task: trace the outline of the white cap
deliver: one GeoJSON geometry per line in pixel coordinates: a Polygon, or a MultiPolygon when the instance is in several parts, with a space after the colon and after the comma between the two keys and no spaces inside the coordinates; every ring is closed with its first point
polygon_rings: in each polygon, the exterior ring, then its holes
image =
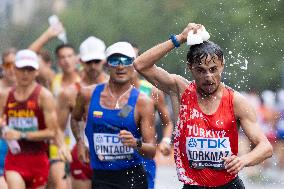
{"type": "Polygon", "coordinates": [[[28,49],[23,49],[25,50],[21,50],[16,53],[15,61],[15,65],[17,68],[21,68],[29,66],[32,67],[37,70],[38,68],[39,70],[39,62],[37,54],[33,51],[28,49]]]}
{"type": "Polygon", "coordinates": [[[112,55],[115,54],[121,54],[131,58],[135,58],[136,56],[136,55],[135,51],[133,47],[130,43],[126,42],[118,42],[116,43],[115,43],[110,46],[106,49],[106,54],[107,58],[112,55]]]}
{"type": "Polygon", "coordinates": [[[104,60],[106,59],[105,52],[106,47],[104,42],[102,40],[92,36],[90,37],[89,37],[84,41],[81,44],[79,49],[80,53],[80,59],[84,62],[86,62],[92,60],[104,60]]]}

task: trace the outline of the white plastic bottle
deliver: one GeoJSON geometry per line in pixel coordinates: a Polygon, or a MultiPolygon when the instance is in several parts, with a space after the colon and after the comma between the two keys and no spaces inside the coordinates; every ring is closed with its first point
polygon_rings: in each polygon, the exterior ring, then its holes
{"type": "MultiPolygon", "coordinates": [[[[6,140],[8,146],[12,154],[17,154],[21,152],[21,149],[19,144],[17,140],[6,140]]],[[[5,132],[9,131],[10,128],[8,126],[4,126],[2,129],[3,136],[5,133],[5,132]]]]}
{"type": "MultiPolygon", "coordinates": [[[[60,23],[59,18],[55,15],[53,15],[49,17],[48,20],[50,26],[55,26],[60,23]]],[[[67,37],[65,29],[64,31],[60,33],[57,37],[59,40],[63,41],[64,44],[68,43],[67,42],[67,37]]]]}

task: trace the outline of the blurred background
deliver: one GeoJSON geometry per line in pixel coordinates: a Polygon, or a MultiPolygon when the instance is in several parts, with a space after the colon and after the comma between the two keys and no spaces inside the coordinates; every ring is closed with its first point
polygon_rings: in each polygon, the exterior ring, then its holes
{"type": "MultiPolygon", "coordinates": [[[[18,49],[26,48],[48,28],[48,17],[54,14],[58,15],[66,30],[68,41],[78,49],[80,43],[88,37],[92,35],[102,39],[108,45],[121,40],[126,40],[138,45],[142,52],[156,44],[168,39],[169,34],[179,34],[189,22],[200,23],[204,25],[211,36],[210,40],[214,41],[223,48],[226,61],[225,65],[224,82],[233,88],[244,93],[257,109],[259,122],[274,146],[275,150],[275,156],[260,166],[243,170],[242,175],[249,188],[283,188],[284,178],[284,136],[278,133],[284,131],[283,111],[284,107],[284,57],[284,0],[223,0],[205,1],[183,0],[161,0],[157,1],[143,0],[84,0],[80,1],[70,0],[0,0],[0,52],[12,46],[18,49]]],[[[157,161],[159,165],[157,183],[157,188],[174,188],[181,186],[176,177],[174,165],[172,157],[158,157],[157,161]]],[[[175,50],[160,61],[160,65],[170,72],[190,78],[190,74],[185,69],[186,54],[188,47],[184,46],[175,50]]],[[[251,146],[240,134],[240,153],[246,152],[251,146]]],[[[62,42],[58,40],[51,40],[45,48],[49,50],[54,58],[54,48],[62,42]]]]}
{"type": "MultiPolygon", "coordinates": [[[[284,65],[284,53],[283,49],[284,43],[284,0],[225,0],[205,1],[183,0],[161,0],[157,1],[143,0],[109,0],[105,1],[99,0],[85,0],[81,1],[69,0],[0,0],[0,36],[1,40],[0,51],[14,45],[18,49],[26,47],[48,28],[48,17],[53,14],[58,14],[67,32],[68,41],[76,47],[85,39],[91,35],[97,36],[105,41],[107,45],[120,40],[127,40],[135,42],[142,51],[158,43],[168,39],[169,34],[181,32],[189,22],[203,23],[211,35],[211,40],[220,45],[225,52],[226,66],[225,81],[233,88],[246,91],[251,89],[259,91],[266,89],[276,90],[284,86],[284,65]]],[[[183,65],[186,55],[187,47],[185,46],[168,55],[162,62],[172,62],[164,65],[171,72],[183,75],[187,74],[183,65]]],[[[48,49],[52,50],[60,42],[55,40],[48,44],[48,49]]]]}

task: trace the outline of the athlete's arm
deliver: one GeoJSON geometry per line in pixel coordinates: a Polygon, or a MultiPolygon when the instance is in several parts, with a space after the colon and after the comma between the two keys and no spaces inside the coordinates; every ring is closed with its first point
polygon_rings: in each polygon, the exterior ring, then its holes
{"type": "Polygon", "coordinates": [[[85,145],[83,138],[83,133],[82,133],[84,128],[81,128],[79,122],[83,120],[86,112],[86,108],[89,103],[91,96],[93,90],[95,85],[94,85],[87,87],[83,87],[79,92],[76,98],[76,102],[73,110],[71,116],[71,126],[72,132],[77,142],[78,158],[80,161],[85,162],[89,162],[89,151],[87,147],[85,145]]]}
{"type": "Polygon", "coordinates": [[[82,93],[84,89],[82,89],[78,94],[76,98],[76,102],[73,110],[71,116],[71,126],[72,132],[77,142],[80,142],[78,141],[82,140],[82,128],[80,128],[80,126],[79,122],[83,120],[83,116],[85,115],[85,106],[86,100],[83,93],[82,93]]]}
{"type": "MultiPolygon", "coordinates": [[[[7,125],[6,120],[6,115],[4,115],[4,109],[6,101],[7,101],[8,93],[1,91],[0,94],[0,131],[1,129],[1,128],[7,125]]],[[[1,135],[0,137],[2,137],[2,132],[1,135]]]]}
{"type": "Polygon", "coordinates": [[[144,94],[140,94],[136,104],[135,113],[137,120],[135,117],[137,124],[138,130],[141,134],[142,138],[142,146],[141,148],[137,148],[137,140],[131,133],[131,132],[124,130],[121,131],[119,135],[122,140],[122,143],[127,146],[133,147],[134,149],[138,149],[139,153],[143,156],[150,158],[154,158],[156,151],[156,141],[155,134],[154,115],[155,117],[154,110],[154,105],[153,100],[149,98],[145,95],[144,94]]]}
{"type": "Polygon", "coordinates": [[[61,90],[57,98],[58,112],[58,120],[59,125],[63,132],[64,131],[65,131],[69,115],[72,111],[75,102],[73,102],[76,97],[76,95],[71,93],[77,93],[76,90],[73,89],[73,87],[68,87],[64,90],[61,90]]]}
{"type": "Polygon", "coordinates": [[[163,138],[159,145],[159,148],[163,154],[164,155],[169,155],[171,147],[170,142],[171,144],[171,140],[173,128],[173,124],[170,117],[170,113],[168,108],[166,104],[165,97],[162,91],[159,90],[155,88],[154,87],[152,95],[155,105],[156,108],[158,112],[162,123],[163,129],[163,138]]]}
{"type": "Polygon", "coordinates": [[[256,113],[252,106],[247,101],[244,97],[239,94],[240,93],[234,92],[234,110],[236,118],[240,120],[241,126],[244,132],[248,138],[256,147],[250,152],[244,155],[239,157],[235,156],[230,156],[232,157],[225,158],[225,167],[229,173],[233,174],[237,174],[243,167],[253,166],[258,164],[262,162],[266,159],[272,156],[273,150],[271,145],[258,124],[257,123],[256,113]]]}
{"type": "Polygon", "coordinates": [[[46,129],[33,132],[27,132],[27,140],[35,141],[39,141],[47,139],[55,139],[56,134],[59,127],[58,125],[57,118],[56,105],[55,100],[53,96],[48,90],[43,87],[42,86],[39,97],[39,106],[43,111],[46,128],[46,129]]]}
{"type": "Polygon", "coordinates": [[[47,42],[59,35],[64,29],[61,23],[57,24],[59,25],[53,26],[49,26],[49,27],[46,31],[42,33],[42,35],[33,42],[29,47],[29,49],[35,51],[36,53],[40,53],[39,52],[47,42]]]}
{"type": "MultiPolygon", "coordinates": [[[[155,86],[161,90],[169,94],[171,91],[175,93],[179,92],[178,87],[180,78],[173,74],[169,74],[168,72],[161,68],[156,66],[155,63],[156,63],[163,57],[173,49],[174,49],[174,45],[171,40],[167,40],[167,41],[157,45],[148,50],[141,55],[135,59],[134,64],[135,69],[142,75],[150,82],[155,86]]],[[[184,43],[186,41],[188,32],[191,30],[197,30],[201,25],[190,23],[184,30],[183,32],[176,36],[176,37],[180,44],[184,43]]]]}
{"type": "MultiPolygon", "coordinates": [[[[52,95],[47,89],[43,88],[42,88],[40,92],[39,98],[38,100],[39,106],[43,111],[44,117],[45,119],[46,129],[36,131],[26,132],[26,138],[24,139],[31,141],[40,141],[48,139],[54,139],[57,131],[56,130],[58,127],[55,102],[52,95]]],[[[12,139],[19,140],[21,137],[21,132],[13,129],[12,129],[5,133],[5,139],[8,140],[14,140],[12,139]]]]}

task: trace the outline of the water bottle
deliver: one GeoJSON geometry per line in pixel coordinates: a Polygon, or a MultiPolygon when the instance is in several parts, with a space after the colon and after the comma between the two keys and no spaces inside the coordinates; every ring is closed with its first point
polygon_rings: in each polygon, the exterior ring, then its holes
{"type": "MultiPolygon", "coordinates": [[[[21,152],[21,149],[19,144],[17,140],[6,140],[8,146],[12,154],[17,154],[21,152]]],[[[7,131],[11,130],[10,129],[8,126],[4,126],[2,129],[3,136],[7,131]]]]}
{"type": "MultiPolygon", "coordinates": [[[[59,18],[55,15],[50,16],[48,19],[50,27],[51,26],[55,26],[60,23],[59,18]]],[[[61,32],[57,37],[59,40],[63,41],[64,44],[68,43],[67,42],[67,38],[65,30],[61,32]]]]}

